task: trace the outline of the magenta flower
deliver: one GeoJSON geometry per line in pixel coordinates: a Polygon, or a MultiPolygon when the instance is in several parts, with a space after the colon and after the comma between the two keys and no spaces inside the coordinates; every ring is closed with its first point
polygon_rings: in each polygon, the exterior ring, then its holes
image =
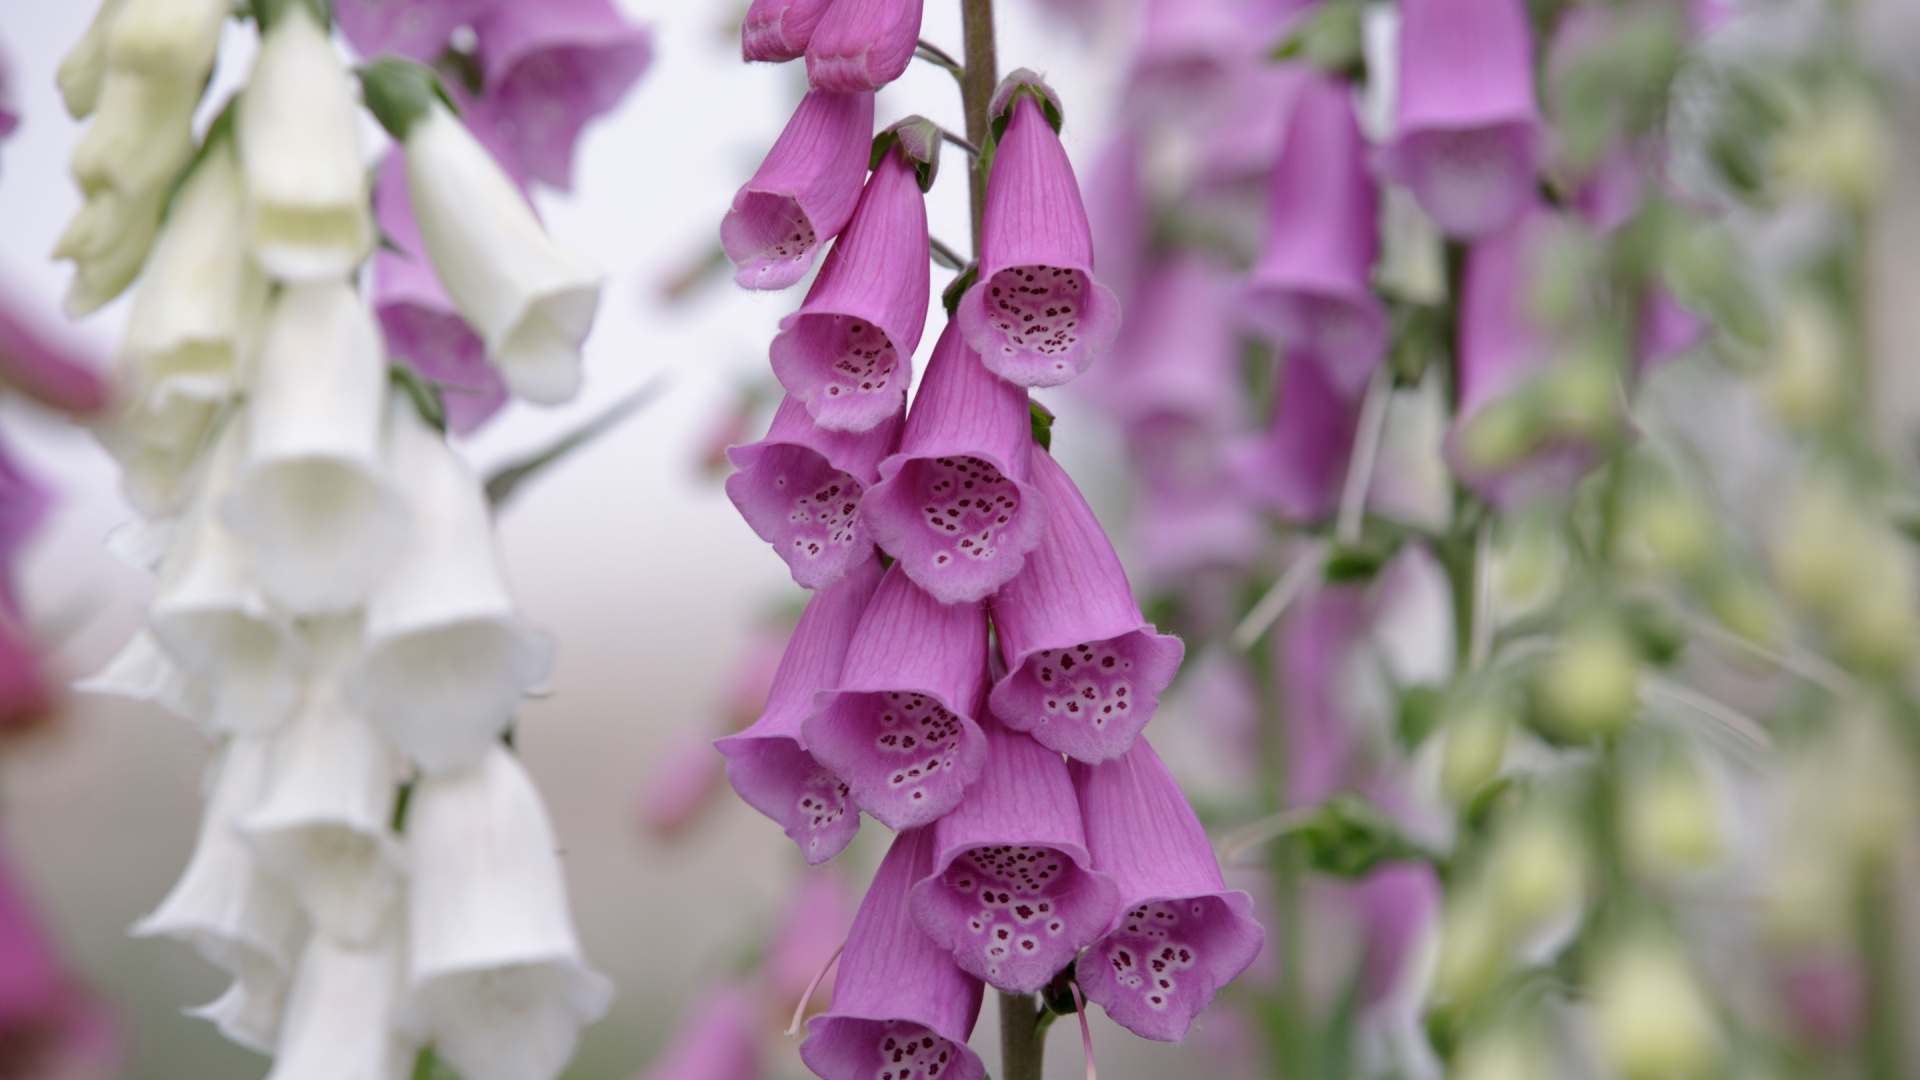
{"type": "Polygon", "coordinates": [[[1410,0],[1402,5],[1394,134],[1380,161],[1388,177],[1409,188],[1422,208],[1447,235],[1470,239],[1497,232],[1515,221],[1531,203],[1545,141],[1534,96],[1531,34],[1523,0],[1410,0]]]}
{"type": "Polygon", "coordinates": [[[613,109],[650,64],[653,50],[650,30],[627,22],[610,0],[501,0],[475,22],[485,89],[479,109],[518,168],[510,170],[564,190],[571,189],[574,144],[585,123],[613,109]]]}
{"type": "Polygon", "coordinates": [[[729,449],[728,457],[738,469],[724,484],[729,497],[749,525],[788,565],[796,583],[811,589],[830,585],[872,556],[873,544],[866,521],[859,511],[864,491],[878,479],[878,465],[899,443],[901,420],[897,414],[865,432],[831,431],[815,424],[798,401],[789,396],[780,403],[766,437],[756,443],[729,449]]]}
{"type": "Polygon", "coordinates": [[[1158,707],[1158,696],[1176,675],[1185,650],[1179,638],[1158,633],[1143,617],[1123,569],[1102,527],[1064,469],[1047,452],[1033,454],[1033,483],[1051,508],[1047,528],[1022,573],[1003,586],[992,602],[995,629],[1008,670],[991,691],[990,708],[1013,730],[1027,733],[1048,749],[1085,762],[1107,761],[1124,753],[1158,707]]]}
{"type": "MultiPolygon", "coordinates": [[[[843,873],[833,868],[821,868],[804,873],[786,902],[786,906],[769,939],[767,952],[761,964],[764,989],[775,1002],[787,1003],[799,1001],[814,978],[825,969],[846,938],[857,901],[843,873]]],[[[815,990],[819,1002],[831,997],[833,977],[829,972],[815,990]]]]}
{"type": "Polygon", "coordinates": [[[1031,419],[1025,392],[989,373],[950,321],[937,343],[903,432],[899,452],[880,463],[881,482],[868,491],[861,509],[875,538],[915,583],[945,604],[977,602],[1017,575],[1045,529],[1047,502],[1028,481],[1032,455],[1031,419]]]}
{"type": "Polygon", "coordinates": [[[765,1074],[760,1036],[761,1023],[755,1000],[746,987],[725,982],[704,992],[677,1026],[660,1055],[635,1080],[759,1080],[765,1074]]]}
{"type": "Polygon", "coordinates": [[[52,717],[57,699],[56,690],[45,669],[39,643],[12,608],[14,601],[8,597],[8,610],[0,610],[0,735],[17,735],[33,729],[52,717]]]}
{"type": "Polygon", "coordinates": [[[816,709],[801,725],[805,745],[822,765],[846,782],[855,805],[896,831],[928,824],[950,812],[982,771],[986,752],[976,720],[982,702],[986,669],[986,623],[984,609],[974,604],[943,604],[914,585],[897,562],[886,574],[853,635],[841,676],[832,688],[816,696],[816,709]]]}
{"type": "Polygon", "coordinates": [[[1155,582],[1171,582],[1208,569],[1249,567],[1266,545],[1269,531],[1228,474],[1220,435],[1187,417],[1162,413],[1128,426],[1129,457],[1142,477],[1134,516],[1135,542],[1145,574],[1155,582]]]}
{"type": "Polygon", "coordinates": [[[833,0],[753,0],[742,22],[742,56],[744,61],[786,62],[803,56],[816,27],[833,0]]]}
{"type": "Polygon", "coordinates": [[[1381,358],[1387,342],[1386,314],[1369,283],[1378,248],[1378,194],[1364,158],[1365,148],[1347,82],[1329,75],[1307,77],[1298,89],[1293,114],[1270,177],[1266,242],[1242,304],[1243,316],[1259,330],[1287,346],[1310,353],[1327,366],[1330,379],[1343,396],[1357,396],[1381,358]]]}
{"type": "Polygon", "coordinates": [[[0,1061],[6,1076],[32,1080],[101,1080],[118,1074],[124,1047],[113,1017],[83,989],[62,964],[52,942],[25,893],[9,854],[0,848],[0,1048],[6,1052],[0,1061]]]}
{"type": "Polygon", "coordinates": [[[1364,1001],[1374,1005],[1392,996],[1407,976],[1419,943],[1440,910],[1443,889],[1433,865],[1423,861],[1406,861],[1383,864],[1357,883],[1354,892],[1365,933],[1365,945],[1359,986],[1364,1001]]]}
{"type": "Polygon", "coordinates": [[[1234,0],[1146,0],[1140,22],[1132,69],[1125,84],[1128,112],[1140,111],[1151,118],[1193,125],[1217,116],[1245,72],[1258,62],[1258,50],[1263,44],[1250,35],[1234,0]]]}
{"type": "Polygon", "coordinates": [[[817,250],[845,229],[854,212],[866,174],[874,119],[874,96],[871,92],[839,93],[816,91],[806,94],[752,178],[740,188],[721,224],[721,245],[738,268],[734,281],[749,289],[783,289],[797,282],[811,266],[817,250]]]}
{"type": "Polygon", "coordinates": [[[0,382],[50,408],[76,415],[95,413],[105,406],[108,394],[105,380],[82,359],[79,353],[50,335],[0,291],[0,382]]]}
{"type": "Polygon", "coordinates": [[[913,58],[920,32],[923,0],[833,0],[814,28],[805,49],[808,80],[813,89],[848,92],[879,89],[902,75],[913,58]]]}
{"type": "Polygon", "coordinates": [[[819,426],[837,430],[866,431],[900,411],[911,379],[912,356],[924,328],[930,290],[929,243],[926,210],[913,165],[902,149],[888,152],[869,179],[843,235],[828,254],[800,309],[785,319],[769,350],[773,371],[787,392],[801,401],[819,426]]]}
{"type": "Polygon", "coordinates": [[[684,730],[675,734],[665,748],[653,757],[639,791],[635,807],[638,823],[650,836],[660,840],[672,840],[684,833],[696,820],[721,785],[724,775],[721,761],[714,756],[712,742],[703,730],[684,730]]]}
{"type": "Polygon", "coordinates": [[[1350,653],[1367,629],[1368,613],[1365,594],[1357,587],[1326,585],[1297,600],[1273,636],[1273,654],[1283,700],[1282,714],[1286,719],[1289,756],[1287,799],[1290,806],[1314,806],[1350,783],[1357,740],[1349,715],[1339,696],[1338,684],[1350,653]]]}
{"type": "Polygon", "coordinates": [[[1666,289],[1656,286],[1644,292],[1640,306],[1636,355],[1636,374],[1643,377],[1658,367],[1698,346],[1710,332],[1710,325],[1687,309],[1666,289]]]}
{"type": "Polygon", "coordinates": [[[1226,191],[1249,185],[1266,187],[1283,147],[1303,86],[1323,79],[1312,66],[1299,62],[1281,62],[1250,67],[1241,73],[1217,121],[1211,125],[1199,153],[1195,182],[1199,190],[1226,191]]]}
{"type": "Polygon", "coordinates": [[[338,26],[357,52],[366,58],[391,53],[431,64],[447,46],[454,30],[475,21],[503,0],[334,0],[333,13],[338,26]]]}
{"type": "Polygon", "coordinates": [[[1255,502],[1290,521],[1310,522],[1330,516],[1339,504],[1359,421],[1360,400],[1331,385],[1327,366],[1305,350],[1291,350],[1284,356],[1282,381],[1272,423],[1266,434],[1231,448],[1230,466],[1241,489],[1255,502]]]}
{"type": "Polygon", "coordinates": [[[838,854],[859,830],[859,811],[851,800],[847,783],[815,759],[802,735],[802,722],[812,709],[816,693],[837,685],[853,634],[882,577],[877,559],[850,570],[840,582],[815,593],[801,617],[774,678],[766,707],[758,720],[740,733],[717,740],[714,745],[727,760],[727,778],[742,799],[781,826],[814,866],[838,854]]]}
{"type": "Polygon", "coordinates": [[[987,748],[987,766],[959,806],[934,825],[936,858],[930,874],[913,888],[913,919],[966,972],[1010,993],[1027,993],[1039,989],[1110,925],[1119,904],[1118,888],[1109,877],[1092,869],[1073,785],[1061,756],[988,717],[980,722],[987,748]]]}
{"type": "Polygon", "coordinates": [[[883,860],[855,918],[841,958],[832,1010],[808,1022],[808,1034],[799,1051],[807,1067],[825,1080],[982,1080],[985,1065],[965,1044],[977,1018],[982,995],[981,982],[964,972],[915,926],[909,912],[909,889],[933,872],[935,839],[930,828],[901,832],[883,860]]]}
{"type": "Polygon", "coordinates": [[[1142,171],[1143,143],[1138,133],[1124,126],[1097,155],[1086,177],[1083,192],[1096,263],[1103,268],[1102,277],[1129,306],[1133,302],[1135,289],[1145,272],[1151,244],[1152,213],[1142,171]]]}
{"type": "Polygon", "coordinates": [[[399,250],[383,246],[375,252],[373,264],[373,303],[389,350],[427,380],[440,386],[450,429],[463,434],[476,429],[508,403],[508,390],[498,370],[486,362],[484,344],[459,314],[434,273],[415,219],[406,183],[403,147],[395,146],[381,167],[374,193],[375,216],[381,230],[399,250]]]}
{"type": "Polygon", "coordinates": [[[1013,91],[1012,115],[995,153],[983,217],[979,278],[960,302],[955,315],[968,346],[979,354],[989,371],[1022,387],[1061,386],[1088,368],[1095,355],[1111,347],[1120,325],[1119,303],[1110,289],[1093,279],[1093,239],[1070,162],[1034,94],[1015,73],[999,90],[1002,97],[1013,91]]]}
{"type": "Polygon", "coordinates": [[[1122,912],[1106,935],[1089,947],[1076,970],[1087,999],[1101,1004],[1112,1019],[1144,1038],[1177,1042],[1219,989],[1248,967],[1264,943],[1264,929],[1251,917],[1252,899],[1243,891],[1227,891],[1212,849],[1194,811],[1158,756],[1143,737],[1122,757],[1097,765],[1070,763],[1095,868],[1109,874],[1120,886],[1122,912]]]}
{"type": "Polygon", "coordinates": [[[1125,424],[1138,424],[1157,418],[1178,418],[1208,432],[1227,433],[1240,427],[1244,418],[1246,393],[1237,370],[1242,350],[1229,318],[1228,301],[1234,286],[1228,270],[1204,254],[1180,253],[1150,268],[1144,275],[1113,355],[1079,385],[1089,385],[1103,406],[1125,424]]]}

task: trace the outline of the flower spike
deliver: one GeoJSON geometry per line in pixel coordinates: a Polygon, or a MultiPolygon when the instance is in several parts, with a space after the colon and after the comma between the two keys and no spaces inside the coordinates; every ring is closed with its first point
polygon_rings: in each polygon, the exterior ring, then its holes
{"type": "Polygon", "coordinates": [[[815,425],[797,399],[787,397],[779,405],[766,437],[757,443],[728,449],[728,458],[738,469],[725,483],[727,494],[748,524],[788,564],[796,583],[811,589],[828,586],[871,557],[874,545],[859,509],[863,491],[878,480],[878,463],[897,448],[901,423],[898,415],[867,431],[856,433],[831,431],[815,425]]]}
{"type": "Polygon", "coordinates": [[[860,200],[874,121],[874,94],[866,91],[847,93],[812,91],[804,97],[752,178],[738,191],[720,229],[722,246],[737,268],[734,280],[745,289],[784,289],[798,281],[812,265],[817,250],[845,230],[860,200]]]}

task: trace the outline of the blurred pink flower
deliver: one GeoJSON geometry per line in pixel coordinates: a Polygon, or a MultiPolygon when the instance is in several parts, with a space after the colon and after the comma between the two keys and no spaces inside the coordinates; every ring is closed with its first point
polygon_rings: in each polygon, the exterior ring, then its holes
{"type": "Polygon", "coordinates": [[[8,852],[0,847],[0,1074],[22,1080],[101,1080],[118,1074],[124,1048],[121,1032],[109,1012],[92,998],[62,965],[47,932],[33,910],[8,852]]]}
{"type": "Polygon", "coordinates": [[[635,1080],[757,1080],[766,1074],[758,1029],[762,1026],[749,990],[736,984],[721,984],[705,991],[678,1024],[664,1049],[651,1065],[638,1074],[635,1080]]]}

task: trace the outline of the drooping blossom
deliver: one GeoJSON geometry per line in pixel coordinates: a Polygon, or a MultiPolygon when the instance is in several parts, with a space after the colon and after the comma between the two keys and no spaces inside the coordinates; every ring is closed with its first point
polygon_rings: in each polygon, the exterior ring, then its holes
{"type": "Polygon", "coordinates": [[[1140,7],[1136,47],[1126,85],[1126,99],[1130,110],[1142,112],[1152,119],[1187,123],[1218,114],[1241,75],[1256,62],[1260,44],[1249,35],[1233,0],[1147,0],[1140,7]]]}
{"type": "Polygon", "coordinates": [[[1110,347],[1120,326],[1119,303],[1111,290],[1093,278],[1093,243],[1078,185],[1063,147],[1042,109],[1041,96],[1052,93],[1030,73],[1017,72],[1004,81],[993,103],[1011,114],[996,150],[982,222],[979,279],[961,300],[955,316],[967,344],[993,373],[1023,387],[1063,385],[1088,368],[1095,356],[1110,347]]]}
{"type": "Polygon", "coordinates": [[[825,1080],[867,1080],[890,1073],[897,1077],[938,1077],[947,1080],[983,1080],[984,1064],[966,1044],[977,1017],[982,995],[981,982],[963,971],[915,925],[910,913],[910,889],[933,872],[936,842],[932,828],[903,831],[893,842],[861,904],[841,957],[832,1010],[811,1020],[799,1053],[808,1067],[825,1080]]]}
{"type": "Polygon", "coordinates": [[[686,1016],[682,1018],[663,1050],[635,1080],[759,1080],[763,1075],[763,1056],[760,1040],[760,1017],[753,997],[745,986],[728,983],[709,988],[696,998],[686,1016]]]}
{"type": "Polygon", "coordinates": [[[815,28],[833,0],[752,0],[742,23],[742,59],[749,62],[783,62],[804,56],[815,28]]]}
{"type": "Polygon", "coordinates": [[[806,46],[806,64],[809,83],[815,89],[849,92],[879,89],[902,75],[912,60],[920,34],[923,0],[833,0],[812,30],[806,46]]]}
{"type": "Polygon", "coordinates": [[[860,199],[874,123],[874,94],[864,91],[848,93],[812,91],[803,98],[755,174],[738,190],[720,228],[722,246],[737,268],[735,282],[749,289],[783,289],[797,282],[812,265],[816,252],[846,228],[860,199]]]}
{"type": "Polygon", "coordinates": [[[1297,349],[1285,353],[1275,413],[1267,432],[1232,448],[1230,462],[1238,487],[1254,502],[1290,521],[1310,522],[1330,516],[1339,503],[1347,475],[1360,416],[1361,401],[1333,384],[1327,365],[1308,351],[1297,349]]]}
{"type": "Polygon", "coordinates": [[[1124,571],[1102,527],[1064,469],[1047,452],[1033,454],[1033,483],[1051,508],[1045,532],[1019,575],[1002,587],[992,602],[994,624],[1007,672],[991,690],[990,707],[1011,729],[1029,734],[1048,749],[1085,762],[1105,761],[1123,754],[1157,709],[1158,699],[1178,670],[1185,648],[1178,638],[1157,633],[1141,614],[1124,571]]]}
{"type": "Polygon", "coordinates": [[[1075,387],[1087,386],[1104,410],[1129,427],[1162,419],[1180,422],[1219,437],[1237,432],[1246,417],[1245,393],[1236,368],[1241,349],[1228,310],[1233,283],[1228,270],[1213,258],[1189,251],[1146,266],[1124,327],[1111,356],[1075,387]]]}
{"type": "MultiPolygon", "coordinates": [[[[1142,138],[1130,128],[1122,128],[1098,151],[1083,181],[1083,195],[1095,263],[1101,267],[1101,277],[1111,288],[1129,314],[1128,322],[1138,317],[1133,306],[1138,286],[1147,271],[1153,219],[1142,158],[1145,150],[1142,138]]],[[[1124,323],[1118,340],[1124,341],[1130,331],[1124,323]]],[[[1114,364],[1111,359],[1102,365],[1103,372],[1114,364]]],[[[1075,385],[1085,389],[1089,380],[1082,380],[1075,385]]]]}
{"type": "Polygon", "coordinates": [[[860,512],[864,493],[879,480],[879,464],[899,446],[901,419],[898,414],[863,432],[834,431],[816,425],[796,398],[786,397],[778,406],[767,434],[760,442],[729,449],[728,456],[738,470],[725,481],[727,495],[752,529],[787,563],[796,583],[810,589],[828,586],[871,557],[874,547],[867,518],[860,512]]]}

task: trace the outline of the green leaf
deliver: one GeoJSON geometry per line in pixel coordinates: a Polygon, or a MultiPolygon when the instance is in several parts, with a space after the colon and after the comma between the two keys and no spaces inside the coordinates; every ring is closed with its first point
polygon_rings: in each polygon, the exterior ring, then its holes
{"type": "Polygon", "coordinates": [[[1056,416],[1038,402],[1029,400],[1030,420],[1033,441],[1043,449],[1050,452],[1051,448],[1051,429],[1056,416]]]}
{"type": "Polygon", "coordinates": [[[561,437],[545,448],[496,470],[487,480],[485,486],[490,503],[497,508],[503,505],[526,481],[612,429],[659,396],[666,386],[662,379],[656,378],[575,430],[561,437]]]}

